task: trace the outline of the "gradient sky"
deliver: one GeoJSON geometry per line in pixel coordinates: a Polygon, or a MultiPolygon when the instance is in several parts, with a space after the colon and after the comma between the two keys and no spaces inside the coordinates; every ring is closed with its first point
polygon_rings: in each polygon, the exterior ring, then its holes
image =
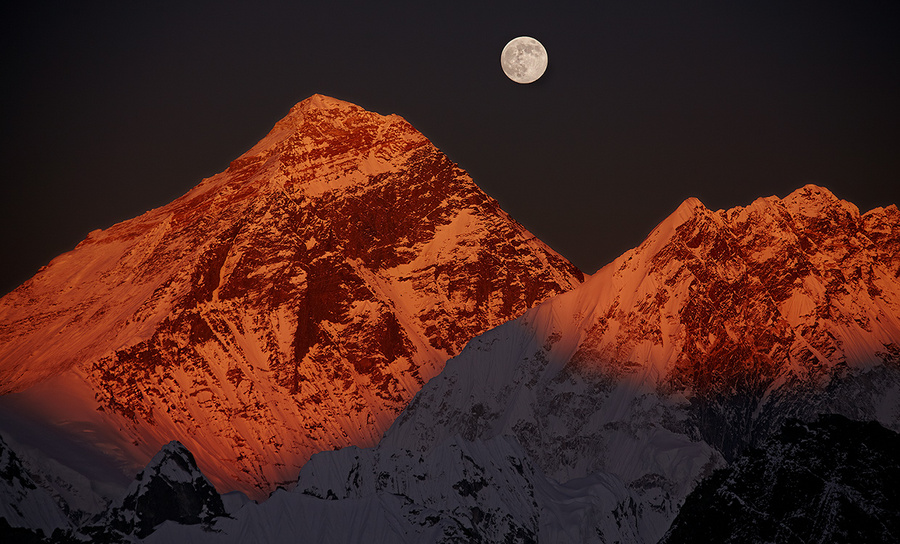
{"type": "Polygon", "coordinates": [[[71,249],[92,230],[106,227],[173,200],[250,148],[296,103],[315,93],[328,94],[382,114],[400,113],[464,169],[517,220],[589,274],[638,243],[685,198],[695,195],[713,210],[747,204],[759,196],[784,195],[806,183],[817,183],[866,210],[900,201],[900,1],[649,2],[639,1],[529,2],[238,2],[223,0],[214,2],[32,2],[3,11],[3,195],[0,201],[0,293],[8,292],[60,253],[71,249]],[[499,67],[499,53],[508,40],[519,35],[532,35],[547,47],[551,64],[543,78],[530,86],[509,82],[499,67]]]}

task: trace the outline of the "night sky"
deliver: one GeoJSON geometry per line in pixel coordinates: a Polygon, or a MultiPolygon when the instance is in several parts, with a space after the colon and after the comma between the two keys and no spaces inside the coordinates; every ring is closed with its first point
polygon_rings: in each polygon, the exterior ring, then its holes
{"type": "Polygon", "coordinates": [[[170,202],[250,148],[296,103],[317,92],[381,113],[402,115],[464,169],[517,220],[589,274],[637,244],[687,197],[696,196],[712,209],[746,205],[759,196],[784,195],[808,182],[823,185],[864,210],[900,201],[900,1],[656,2],[427,2],[219,2],[32,2],[3,10],[2,162],[3,194],[0,204],[0,294],[11,290],[60,253],[71,249],[93,229],[104,228],[170,202]],[[508,40],[519,35],[534,36],[546,46],[550,61],[545,77],[528,86],[510,82],[499,69],[499,54],[508,40]]]}

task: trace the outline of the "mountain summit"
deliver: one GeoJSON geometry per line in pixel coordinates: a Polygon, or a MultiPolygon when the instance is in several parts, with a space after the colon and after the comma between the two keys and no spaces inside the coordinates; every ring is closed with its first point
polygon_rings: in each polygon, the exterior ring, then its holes
{"type": "Polygon", "coordinates": [[[578,270],[515,222],[460,169],[401,117],[380,115],[342,101],[316,94],[293,107],[257,145],[174,202],[90,235],[73,250],[57,258],[0,301],[0,371],[1,405],[24,412],[73,441],[93,447],[116,459],[130,474],[170,440],[179,440],[195,453],[204,472],[221,490],[240,489],[258,498],[293,478],[310,454],[351,444],[373,445],[417,390],[474,336],[515,317],[546,298],[577,286],[584,277],[578,270]]]}

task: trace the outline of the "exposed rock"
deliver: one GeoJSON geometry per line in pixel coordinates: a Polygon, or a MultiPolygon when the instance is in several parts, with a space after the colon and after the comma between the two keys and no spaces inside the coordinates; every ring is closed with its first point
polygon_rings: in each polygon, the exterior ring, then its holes
{"type": "Polygon", "coordinates": [[[240,489],[257,498],[293,481],[300,466],[315,452],[350,445],[372,446],[412,397],[472,337],[517,316],[540,301],[580,284],[582,273],[515,222],[462,171],[401,117],[380,115],[335,99],[316,95],[298,104],[252,149],[172,203],[88,236],[76,249],[59,257],[0,302],[0,392],[19,392],[54,425],[59,421],[80,431],[87,426],[107,442],[103,450],[135,469],[175,436],[197,454],[205,473],[224,491],[240,489]],[[54,408],[55,397],[78,398],[54,408]]]}
{"type": "Polygon", "coordinates": [[[208,528],[218,517],[226,515],[221,498],[212,485],[197,467],[193,456],[180,442],[174,441],[166,445],[137,476],[124,498],[101,519],[100,523],[86,527],[81,530],[99,540],[114,541],[132,536],[143,538],[149,535],[163,522],[171,521],[181,525],[201,525],[208,528]]]}

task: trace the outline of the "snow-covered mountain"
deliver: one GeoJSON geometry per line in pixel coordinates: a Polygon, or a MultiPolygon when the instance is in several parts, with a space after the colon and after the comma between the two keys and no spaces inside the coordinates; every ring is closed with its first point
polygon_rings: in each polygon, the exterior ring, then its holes
{"type": "MultiPolygon", "coordinates": [[[[783,435],[804,428],[826,441],[834,434],[815,425],[820,414],[838,414],[900,431],[900,213],[895,205],[866,212],[813,185],[737,208],[712,212],[695,199],[687,200],[642,242],[588,279],[514,222],[461,171],[400,117],[378,115],[318,94],[299,104],[253,149],[173,203],[92,235],[0,302],[0,428],[54,457],[84,476],[99,463],[132,475],[156,454],[148,467],[96,524],[83,523],[94,496],[37,477],[12,452],[0,457],[5,495],[36,505],[1,517],[48,530],[67,519],[83,537],[209,542],[656,542],[669,530],[687,496],[703,481],[716,494],[725,467],[740,481],[777,472],[778,456],[808,453],[783,435]],[[239,488],[258,498],[283,483],[265,502],[217,501],[202,472],[223,491],[239,488]],[[73,509],[65,497],[76,497],[86,508],[73,509]]],[[[94,472],[89,485],[107,492],[116,483],[94,472]]]]}
{"type": "MultiPolygon", "coordinates": [[[[398,115],[383,116],[335,99],[317,95],[298,104],[252,149],[172,203],[91,235],[0,301],[0,423],[29,418],[30,432],[55,436],[58,457],[71,448],[92,448],[109,459],[103,463],[130,477],[167,442],[178,439],[196,454],[202,469],[220,490],[240,489],[258,498],[293,479],[310,454],[349,445],[373,446],[412,397],[472,337],[517,316],[540,301],[580,284],[583,274],[510,218],[460,169],[398,115]]],[[[16,427],[20,441],[29,442],[28,432],[16,427]]]]}
{"type": "MultiPolygon", "coordinates": [[[[805,186],[783,199],[768,197],[741,208],[712,212],[695,199],[688,200],[650,234],[645,242],[598,272],[580,287],[549,300],[520,317],[478,336],[420,391],[375,448],[316,453],[303,468],[293,491],[278,491],[264,504],[247,504],[230,517],[216,519],[210,532],[198,528],[167,526],[147,537],[151,543],[180,538],[198,542],[238,542],[250,535],[266,542],[289,542],[305,537],[322,542],[354,542],[364,535],[374,542],[657,542],[666,533],[687,495],[705,478],[715,488],[729,462],[744,480],[780,470],[770,460],[810,451],[784,438],[797,430],[810,429],[821,443],[839,439],[815,424],[821,414],[837,413],[856,420],[874,420],[895,431],[900,427],[900,293],[900,214],[895,206],[863,213],[819,186],[805,186]],[[764,451],[764,471],[745,471],[753,451],[764,451]]],[[[887,503],[875,496],[875,502],[858,501],[847,512],[887,503]]],[[[850,470],[837,451],[831,471],[850,470]]],[[[878,467],[859,460],[869,479],[877,477],[878,467]]],[[[847,525],[824,514],[823,522],[835,528],[847,525]]],[[[855,502],[852,488],[841,496],[855,502]]]]}
{"type": "MultiPolygon", "coordinates": [[[[895,430],[900,424],[900,372],[896,350],[900,340],[900,289],[896,248],[900,230],[896,206],[864,213],[821,188],[808,185],[785,198],[763,198],[744,208],[713,212],[694,199],[686,201],[639,246],[598,272],[584,286],[549,300],[515,320],[479,336],[423,388],[374,450],[320,453],[305,466],[291,498],[325,519],[354,503],[364,520],[387,508],[400,527],[394,530],[396,540],[416,541],[423,525],[416,512],[430,511],[433,519],[450,519],[473,540],[607,541],[654,542],[664,535],[685,496],[701,480],[754,443],[761,443],[789,417],[814,418],[818,413],[839,412],[858,419],[876,419],[895,430]],[[447,468],[453,451],[463,451],[469,469],[455,472],[447,468]],[[522,466],[525,483],[509,483],[522,466]],[[322,499],[313,506],[298,494],[322,499]],[[521,452],[496,454],[501,446],[521,452]],[[516,526],[496,522],[516,519],[516,526]]],[[[446,526],[425,539],[452,541],[456,534],[446,526]]],[[[240,514],[226,535],[247,523],[240,514]]],[[[263,504],[250,518],[273,507],[263,504]]]]}
{"type": "MultiPolygon", "coordinates": [[[[900,214],[895,206],[860,214],[857,208],[819,187],[808,185],[783,198],[761,198],[749,206],[713,212],[691,198],[655,229],[643,243],[593,275],[582,287],[554,298],[514,320],[478,337],[419,393],[386,434],[378,449],[425,454],[455,435],[471,441],[514,436],[538,468],[559,483],[602,475],[613,476],[636,495],[633,511],[641,542],[654,542],[662,536],[679,505],[695,483],[751,445],[764,440],[788,418],[810,419],[822,413],[839,413],[858,420],[876,420],[892,430],[900,430],[900,268],[897,249],[900,238],[900,214]]],[[[300,480],[300,489],[313,485],[300,480]]]]}
{"type": "Polygon", "coordinates": [[[629,435],[626,429],[602,428],[612,421],[652,422],[704,441],[729,457],[785,418],[835,411],[859,419],[875,419],[895,430],[900,424],[900,383],[896,379],[900,355],[900,213],[894,205],[860,215],[856,207],[819,187],[808,185],[783,198],[761,198],[749,206],[714,212],[690,198],[655,229],[643,243],[597,272],[582,287],[560,296],[473,340],[415,399],[387,433],[383,444],[421,451],[455,433],[470,438],[513,433],[550,472],[561,478],[579,476],[588,468],[555,453],[575,445],[590,463],[601,463],[604,440],[584,442],[584,431],[629,435]],[[659,412],[658,399],[665,398],[678,413],[659,412]]]}
{"type": "Polygon", "coordinates": [[[192,454],[179,442],[173,441],[163,447],[143,471],[138,474],[124,496],[96,523],[90,524],[81,531],[92,535],[94,540],[117,540],[131,536],[142,538],[154,532],[158,526],[167,521],[183,525],[198,525],[206,529],[217,518],[226,515],[225,507],[219,494],[198,468],[192,454]]]}

